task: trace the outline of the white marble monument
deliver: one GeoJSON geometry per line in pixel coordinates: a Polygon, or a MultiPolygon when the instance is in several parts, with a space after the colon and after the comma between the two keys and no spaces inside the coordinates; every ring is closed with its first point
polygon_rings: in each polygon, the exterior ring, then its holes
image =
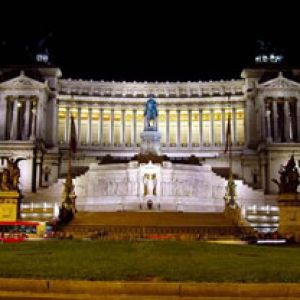
{"type": "MultiPolygon", "coordinates": [[[[216,175],[209,166],[175,164],[170,162],[163,162],[163,164],[153,164],[151,161],[146,164],[140,164],[136,161],[120,164],[91,164],[90,169],[87,173],[75,179],[75,192],[78,197],[77,202],[77,209],[80,211],[101,211],[140,210],[202,212],[218,212],[224,210],[224,196],[226,180],[216,175]]],[[[240,182],[237,182],[238,204],[242,207],[252,204],[258,204],[261,197],[256,191],[252,191],[240,182]]]]}

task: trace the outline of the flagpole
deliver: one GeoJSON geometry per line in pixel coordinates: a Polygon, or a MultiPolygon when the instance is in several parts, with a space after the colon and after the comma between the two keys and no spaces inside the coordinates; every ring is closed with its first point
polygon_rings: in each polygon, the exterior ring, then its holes
{"type": "Polygon", "coordinates": [[[67,182],[69,185],[71,180],[72,182],[72,154],[71,147],[69,147],[68,164],[67,182]]]}
{"type": "Polygon", "coordinates": [[[68,158],[68,171],[66,181],[67,186],[72,184],[72,148],[71,142],[72,138],[72,126],[73,118],[71,115],[71,126],[69,139],[69,143],[68,158]]]}
{"type": "MultiPolygon", "coordinates": [[[[234,205],[235,203],[235,186],[233,178],[232,165],[233,164],[232,157],[232,142],[231,125],[232,119],[230,114],[228,117],[229,119],[228,126],[230,126],[230,133],[228,137],[228,151],[229,167],[229,171],[228,186],[230,187],[229,190],[229,203],[230,205],[234,205]]],[[[232,108],[231,100],[229,94],[228,99],[228,103],[230,108],[232,108]]],[[[232,115],[232,110],[231,113],[232,115]]]]}
{"type": "MultiPolygon", "coordinates": [[[[232,142],[231,131],[230,134],[230,138],[229,136],[230,140],[227,142],[229,143],[228,146],[228,150],[229,154],[228,152],[229,160],[229,180],[231,181],[233,180],[232,167],[232,142]]],[[[230,119],[230,124],[231,122],[231,117],[230,119]]],[[[231,108],[231,103],[230,106],[231,108]]],[[[231,128],[231,123],[230,126],[231,128]]]]}
{"type": "Polygon", "coordinates": [[[68,155],[69,153],[68,164],[68,172],[67,176],[71,178],[72,178],[72,155],[71,146],[69,146],[69,151],[68,155]]]}
{"type": "Polygon", "coordinates": [[[65,188],[63,194],[63,206],[67,209],[67,213],[66,218],[68,220],[73,217],[76,211],[75,202],[76,197],[72,180],[72,153],[77,151],[76,150],[76,143],[77,145],[75,126],[73,116],[71,116],[71,131],[69,140],[68,159],[68,168],[67,175],[65,183],[65,188]]]}

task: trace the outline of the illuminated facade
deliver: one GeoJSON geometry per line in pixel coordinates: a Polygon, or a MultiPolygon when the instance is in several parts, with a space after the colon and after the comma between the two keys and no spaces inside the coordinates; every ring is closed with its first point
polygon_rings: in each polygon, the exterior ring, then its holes
{"type": "Polygon", "coordinates": [[[209,165],[217,172],[227,167],[228,160],[224,150],[229,115],[231,120],[233,151],[233,172],[241,179],[253,187],[264,190],[266,194],[274,194],[277,187],[270,182],[276,176],[281,163],[285,163],[291,154],[295,154],[296,159],[300,157],[299,145],[300,141],[300,97],[299,70],[247,69],[242,72],[241,79],[228,81],[190,82],[114,82],[62,79],[60,69],[52,67],[32,67],[10,67],[1,69],[0,98],[0,156],[26,157],[21,163],[21,186],[28,197],[44,188],[53,186],[59,177],[63,177],[67,169],[68,145],[70,134],[70,115],[75,117],[78,142],[78,148],[73,168],[79,172],[92,163],[98,163],[104,156],[109,155],[117,159],[130,159],[140,151],[140,135],[143,130],[144,122],[143,111],[145,103],[150,96],[154,97],[158,104],[159,113],[158,128],[161,135],[161,151],[174,161],[179,161],[193,155],[200,158],[203,163],[209,165]]]}

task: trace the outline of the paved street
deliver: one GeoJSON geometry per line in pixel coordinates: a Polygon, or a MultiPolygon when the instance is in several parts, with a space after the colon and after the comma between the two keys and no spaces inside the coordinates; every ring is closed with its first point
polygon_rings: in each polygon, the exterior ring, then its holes
{"type": "MultiPolygon", "coordinates": [[[[99,296],[83,294],[59,294],[55,293],[49,294],[34,293],[6,292],[0,292],[0,299],[11,300],[35,300],[39,299],[44,300],[72,300],[79,300],[83,299],[88,300],[209,300],[232,300],[232,297],[188,297],[166,296],[134,296],[130,295],[108,296],[99,296]]],[[[281,300],[298,300],[298,297],[238,297],[234,297],[234,300],[268,300],[272,299],[281,300]]]]}

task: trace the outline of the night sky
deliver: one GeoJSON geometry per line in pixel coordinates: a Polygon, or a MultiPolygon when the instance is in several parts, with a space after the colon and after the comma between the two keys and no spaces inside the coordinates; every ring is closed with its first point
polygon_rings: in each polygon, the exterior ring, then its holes
{"type": "Polygon", "coordinates": [[[225,79],[239,78],[242,69],[253,64],[257,49],[257,40],[263,40],[272,44],[277,50],[285,55],[287,64],[300,67],[300,20],[298,8],[287,1],[281,4],[275,2],[243,1],[226,2],[226,5],[211,1],[209,5],[204,5],[205,1],[182,1],[178,3],[163,0],[147,2],[134,2],[124,1],[120,3],[112,1],[105,5],[98,1],[82,1],[79,5],[69,1],[69,7],[62,6],[61,1],[27,3],[20,6],[13,3],[2,10],[0,21],[0,64],[26,64],[31,62],[38,48],[49,50],[51,63],[60,67],[64,78],[78,78],[100,80],[114,80],[161,81],[225,79]]]}

